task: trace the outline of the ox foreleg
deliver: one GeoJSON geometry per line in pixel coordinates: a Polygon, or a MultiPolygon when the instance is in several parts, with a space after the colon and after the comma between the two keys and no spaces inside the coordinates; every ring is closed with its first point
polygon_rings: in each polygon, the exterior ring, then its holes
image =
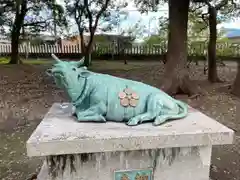
{"type": "Polygon", "coordinates": [[[75,111],[78,121],[85,121],[102,122],[106,122],[106,120],[104,116],[106,113],[107,109],[105,104],[101,102],[102,103],[100,103],[93,105],[87,109],[83,111],[79,110],[76,107],[76,113],[75,111]]]}
{"type": "Polygon", "coordinates": [[[155,94],[150,94],[148,98],[146,104],[147,102],[147,111],[145,113],[141,114],[138,115],[130,119],[127,123],[127,125],[133,126],[138,124],[141,123],[145,122],[152,121],[156,118],[161,110],[162,106],[162,104],[160,104],[159,98],[156,97],[159,95],[155,94]]]}

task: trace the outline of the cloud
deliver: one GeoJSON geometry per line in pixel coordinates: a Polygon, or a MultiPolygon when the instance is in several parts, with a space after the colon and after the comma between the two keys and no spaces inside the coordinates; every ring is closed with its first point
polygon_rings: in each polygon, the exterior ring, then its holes
{"type": "Polygon", "coordinates": [[[225,28],[229,28],[240,29],[240,18],[237,18],[231,21],[222,23],[223,24],[218,25],[219,28],[224,27],[225,28]]]}
{"type": "Polygon", "coordinates": [[[148,36],[153,33],[156,33],[158,29],[159,25],[158,20],[160,17],[167,17],[168,13],[167,8],[168,7],[167,4],[162,5],[158,10],[157,12],[150,12],[142,14],[140,13],[134,3],[134,2],[131,1],[128,5],[127,7],[123,8],[123,11],[127,11],[128,12],[128,16],[127,19],[120,23],[119,27],[117,27],[121,30],[124,29],[128,29],[132,27],[137,23],[138,23],[141,28],[142,26],[142,30],[140,33],[144,36],[142,37],[148,36]]]}
{"type": "Polygon", "coordinates": [[[64,0],[56,0],[56,3],[64,6],[65,5],[64,0]]]}

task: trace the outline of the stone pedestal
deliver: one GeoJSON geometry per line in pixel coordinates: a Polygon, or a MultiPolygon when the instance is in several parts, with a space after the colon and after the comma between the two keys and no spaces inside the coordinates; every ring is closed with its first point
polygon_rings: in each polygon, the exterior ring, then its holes
{"type": "Polygon", "coordinates": [[[211,158],[212,145],[232,144],[234,135],[233,131],[203,114],[191,108],[188,117],[180,120],[175,120],[164,124],[160,126],[154,126],[150,123],[130,127],[122,123],[106,122],[108,123],[78,123],[71,115],[71,108],[64,109],[58,104],[54,104],[43,120],[33,133],[27,142],[27,150],[28,156],[46,156],[45,161],[38,176],[38,180],[139,180],[209,180],[209,173],[211,158]],[[116,173],[119,171],[124,171],[129,179],[120,179],[124,173],[116,173]],[[138,172],[143,178],[136,179],[136,173],[138,172]],[[149,173],[148,178],[144,177],[141,173],[149,173]]]}

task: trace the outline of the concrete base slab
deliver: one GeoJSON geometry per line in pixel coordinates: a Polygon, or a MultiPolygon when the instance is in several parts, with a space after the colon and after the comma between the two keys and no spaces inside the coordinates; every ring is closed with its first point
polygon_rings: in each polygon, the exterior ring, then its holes
{"type": "Polygon", "coordinates": [[[108,122],[106,123],[88,123],[78,122],[72,115],[71,108],[62,109],[60,105],[56,103],[52,107],[43,120],[35,130],[27,142],[27,152],[28,156],[41,156],[65,154],[87,153],[100,152],[106,152],[123,151],[149,149],[154,149],[178,147],[186,147],[212,145],[217,145],[230,144],[233,142],[234,132],[230,129],[196,110],[190,109],[189,115],[186,118],[179,120],[170,121],[160,126],[154,126],[150,123],[143,124],[136,126],[128,126],[123,123],[108,122]]]}
{"type": "Polygon", "coordinates": [[[77,122],[72,115],[72,108],[71,104],[68,108],[63,108],[56,102],[33,133],[27,142],[27,152],[28,156],[45,156],[46,159],[37,180],[146,180],[133,177],[128,179],[114,178],[114,171],[127,170],[125,171],[152,169],[153,175],[151,180],[208,180],[210,166],[212,145],[233,144],[234,132],[230,129],[196,110],[191,108],[189,110],[189,114],[185,119],[171,121],[159,126],[154,126],[150,123],[138,125],[133,127],[120,123],[109,122],[105,123],[89,123],[77,122]]]}

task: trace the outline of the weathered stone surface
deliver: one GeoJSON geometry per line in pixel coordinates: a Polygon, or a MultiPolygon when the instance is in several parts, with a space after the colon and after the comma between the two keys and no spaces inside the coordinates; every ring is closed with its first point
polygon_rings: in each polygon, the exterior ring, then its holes
{"type": "Polygon", "coordinates": [[[38,177],[38,180],[114,180],[114,170],[125,170],[146,169],[153,168],[153,180],[209,180],[209,170],[212,146],[200,146],[202,147],[170,148],[150,150],[142,150],[119,152],[109,152],[85,154],[80,154],[64,155],[47,157],[47,158],[38,177]]]}
{"type": "Polygon", "coordinates": [[[106,123],[87,123],[77,122],[71,114],[71,108],[61,108],[60,104],[56,103],[52,107],[49,112],[33,133],[27,142],[27,152],[28,156],[44,156],[64,154],[92,153],[97,152],[112,152],[119,151],[140,150],[179,147],[204,146],[208,146],[224,144],[231,144],[233,141],[234,132],[230,129],[217,122],[198,111],[191,109],[189,114],[185,119],[168,122],[160,126],[154,126],[150,123],[140,125],[131,127],[121,123],[108,122],[106,123]]]}

